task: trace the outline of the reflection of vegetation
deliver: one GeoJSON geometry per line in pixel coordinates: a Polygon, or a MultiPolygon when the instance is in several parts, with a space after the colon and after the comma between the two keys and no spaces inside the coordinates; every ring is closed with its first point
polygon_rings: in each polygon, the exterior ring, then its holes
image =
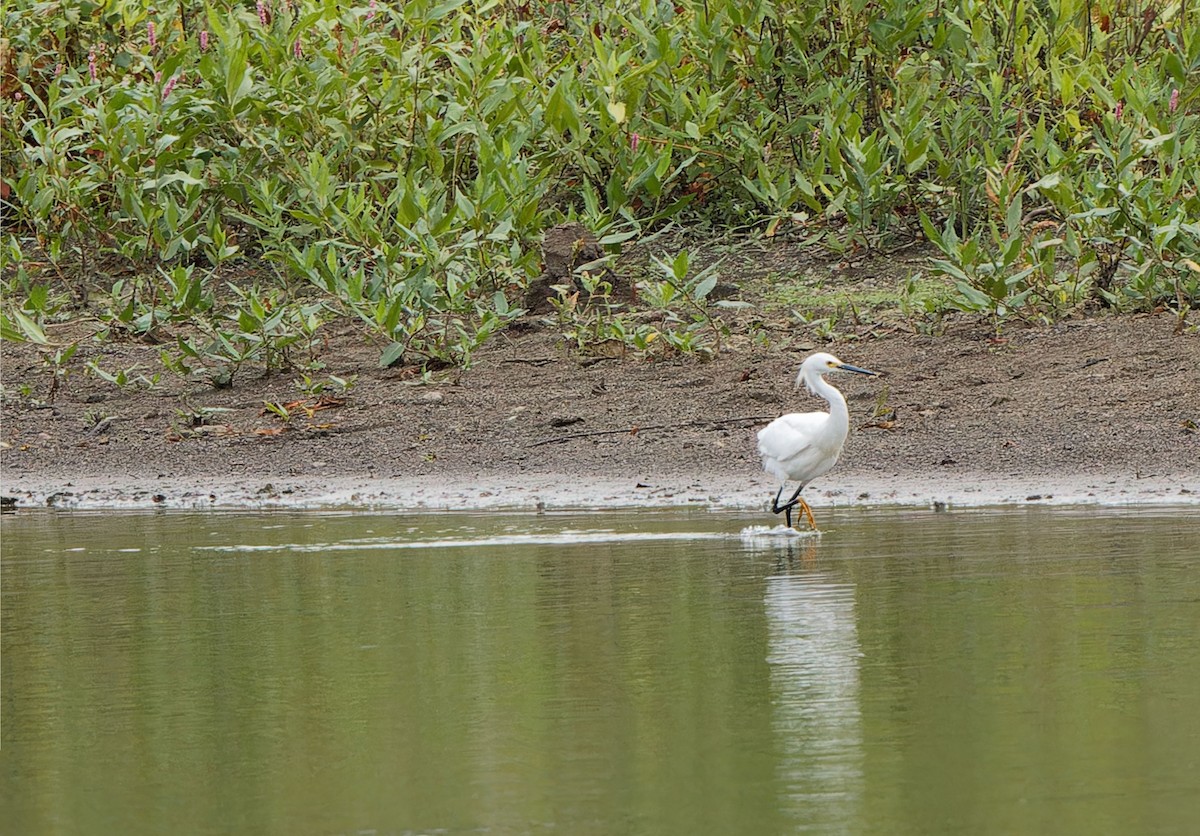
{"type": "MultiPolygon", "coordinates": [[[[466,2],[338,5],[299,0],[262,0],[256,9],[227,4],[121,2],[71,14],[40,0],[19,0],[5,12],[0,147],[6,205],[4,339],[31,339],[53,313],[35,298],[51,282],[77,305],[103,297],[101,317],[112,326],[146,334],[165,318],[208,328],[208,344],[176,362],[203,359],[232,368],[251,360],[271,369],[329,315],[354,317],[381,338],[384,363],[468,364],[476,347],[522,312],[510,301],[539,269],[536,238],[549,223],[580,218],[614,249],[669,219],[788,235],[839,253],[875,251],[924,236],[942,252],[933,267],[953,282],[952,306],[1001,320],[1010,315],[1053,317],[1084,303],[1143,309],[1170,306],[1183,318],[1200,296],[1197,99],[1200,35],[1183,4],[1141,8],[1110,2],[849,2],[833,7],[738,0],[584,4],[466,2]],[[256,313],[252,299],[279,306],[256,313]]],[[[670,312],[682,325],[662,333],[677,351],[697,350],[696,331],[721,336],[684,293],[670,312]]]]}

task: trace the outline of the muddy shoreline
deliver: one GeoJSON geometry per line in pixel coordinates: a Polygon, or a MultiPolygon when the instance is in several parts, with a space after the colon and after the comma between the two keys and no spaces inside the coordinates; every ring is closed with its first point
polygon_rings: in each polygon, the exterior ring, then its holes
{"type": "MultiPolygon", "coordinates": [[[[1200,504],[1200,335],[1174,332],[1172,316],[1070,320],[1053,326],[1011,329],[1001,338],[978,322],[933,336],[867,326],[826,343],[791,335],[782,324],[768,332],[736,326],[717,358],[597,356],[566,349],[557,331],[537,320],[488,344],[468,371],[422,377],[405,368],[379,369],[377,348],[352,329],[332,327],[322,357],[326,373],[356,381],[343,397],[318,410],[297,391],[295,375],[241,374],[232,388],[218,390],[199,380],[166,379],[152,389],[113,386],[84,373],[68,375],[51,401],[45,397],[45,364],[33,345],[4,345],[4,397],[0,405],[0,492],[25,508],[372,508],[396,510],[563,509],[677,506],[765,510],[776,487],[756,459],[755,432],[778,413],[822,409],[825,403],[793,388],[799,362],[817,348],[887,374],[878,380],[845,375],[832,378],[849,400],[852,428],[841,462],[805,491],[819,519],[822,507],[887,504],[917,507],[1011,504],[1200,504]],[[267,402],[292,402],[290,421],[263,407],[267,402]]],[[[78,363],[151,367],[160,349],[135,342],[93,342],[84,328],[55,338],[79,340],[78,363]]]]}
{"type": "MultiPolygon", "coordinates": [[[[213,481],[209,479],[133,480],[118,476],[28,480],[14,493],[21,509],[132,510],[167,509],[200,510],[257,510],[492,511],[568,511],[631,508],[700,508],[714,510],[763,511],[765,524],[773,520],[767,509],[775,485],[768,477],[749,473],[744,479],[729,477],[659,479],[648,483],[632,479],[598,479],[582,484],[577,478],[551,475],[516,479],[496,477],[450,482],[437,478],[363,480],[358,478],[213,481]]],[[[935,474],[884,479],[862,474],[845,474],[836,487],[806,491],[816,512],[835,507],[896,507],[932,509],[973,508],[1007,505],[1200,506],[1200,496],[1190,475],[1139,477],[1113,473],[1019,479],[961,475],[951,479],[935,474]]]]}

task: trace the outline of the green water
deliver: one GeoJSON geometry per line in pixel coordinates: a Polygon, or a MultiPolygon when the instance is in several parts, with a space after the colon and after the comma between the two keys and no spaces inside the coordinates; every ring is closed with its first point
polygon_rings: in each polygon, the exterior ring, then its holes
{"type": "Polygon", "coordinates": [[[1200,830],[1200,520],[1197,510],[1042,510],[1001,512],[823,511],[820,541],[745,540],[737,534],[763,517],[647,512],[602,515],[22,514],[2,518],[0,828],[4,834],[355,834],[365,833],[764,834],[804,832],[840,834],[1186,834],[1200,830]]]}

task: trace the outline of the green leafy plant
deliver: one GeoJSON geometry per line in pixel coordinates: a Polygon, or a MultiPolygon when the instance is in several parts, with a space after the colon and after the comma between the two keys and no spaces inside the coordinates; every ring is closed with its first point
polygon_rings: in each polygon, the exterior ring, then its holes
{"type": "Polygon", "coordinates": [[[94,375],[120,388],[131,386],[137,386],[152,389],[157,385],[160,379],[160,375],[156,373],[148,377],[138,371],[139,364],[112,372],[105,371],[97,361],[93,360],[86,363],[86,368],[94,375]]]}
{"type": "Polygon", "coordinates": [[[343,396],[356,386],[358,376],[354,375],[344,378],[334,375],[329,375],[322,379],[305,374],[301,374],[301,376],[293,381],[293,385],[304,395],[308,397],[316,397],[330,391],[334,392],[339,396],[343,396]]]}
{"type": "Polygon", "coordinates": [[[690,256],[687,250],[681,250],[669,263],[654,256],[653,261],[659,269],[660,280],[642,282],[638,294],[652,307],[665,311],[663,338],[667,345],[682,353],[716,354],[720,352],[722,335],[728,331],[715,313],[708,298],[718,283],[718,263],[710,264],[693,275],[690,266],[690,256]],[[686,309],[686,320],[676,313],[677,309],[686,309]]]}
{"type": "MultiPolygon", "coordinates": [[[[564,337],[579,351],[593,350],[608,343],[615,343],[623,347],[631,340],[628,327],[622,318],[624,304],[614,301],[612,283],[602,274],[584,270],[577,274],[576,281],[551,286],[557,295],[549,300],[556,313],[557,326],[564,337]]],[[[647,331],[636,330],[645,346],[654,340],[647,331]]]]}
{"type": "MultiPolygon", "coordinates": [[[[590,228],[651,230],[672,222],[801,234],[801,243],[851,255],[929,236],[941,249],[964,309],[991,315],[1058,316],[1086,296],[1120,308],[1195,307],[1197,119],[1200,40],[1186,6],[1138,7],[1111,2],[858,2],[828,8],[754,0],[681,0],[675,3],[416,3],[394,4],[263,3],[262,11],[187,0],[165,6],[130,0],[86,12],[39,0],[16,0],[4,10],[5,37],[14,60],[4,79],[0,156],[11,221],[3,275],[14,299],[43,284],[82,307],[102,296],[108,323],[146,337],[165,322],[204,330],[209,340],[195,351],[276,370],[311,336],[306,324],[257,314],[248,294],[355,318],[382,343],[381,362],[461,366],[518,315],[515,300],[539,271],[536,241],[546,225],[581,218],[590,228]]],[[[681,290],[678,335],[705,321],[679,348],[721,343],[703,299],[681,290]]],[[[31,339],[6,298],[3,336],[31,339]]]]}
{"type": "Polygon", "coordinates": [[[42,352],[42,360],[48,371],[50,379],[47,389],[46,402],[53,403],[62,384],[66,379],[70,372],[69,364],[78,350],[78,343],[73,343],[67,346],[48,349],[42,352]]]}

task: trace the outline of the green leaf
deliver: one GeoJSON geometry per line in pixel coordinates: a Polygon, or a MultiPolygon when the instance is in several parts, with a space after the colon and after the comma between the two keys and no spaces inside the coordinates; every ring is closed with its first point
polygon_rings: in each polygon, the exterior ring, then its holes
{"type": "Polygon", "coordinates": [[[636,229],[630,229],[617,232],[608,233],[598,239],[598,244],[605,246],[624,242],[633,238],[640,234],[640,230],[636,229]]]}
{"type": "Polygon", "coordinates": [[[689,264],[689,256],[687,250],[681,250],[674,259],[671,265],[672,274],[676,281],[681,283],[685,281],[687,276],[689,264]]]}
{"type": "Polygon", "coordinates": [[[1138,143],[1144,152],[1148,152],[1169,141],[1175,138],[1175,132],[1173,132],[1146,139],[1139,139],[1138,143]]]}
{"type": "Polygon", "coordinates": [[[1185,86],[1187,79],[1187,74],[1182,61],[1178,53],[1174,50],[1168,50],[1164,58],[1164,68],[1166,75],[1170,77],[1177,87],[1181,88],[1185,86]]]}
{"type": "Polygon", "coordinates": [[[393,342],[383,351],[380,357],[379,364],[381,368],[390,368],[401,360],[405,350],[405,346],[398,342],[393,342]]]}
{"type": "Polygon", "coordinates": [[[1034,250],[1040,250],[1049,247],[1056,247],[1064,243],[1064,239],[1057,237],[1039,241],[1034,244],[1034,250]]]}
{"type": "Polygon", "coordinates": [[[969,285],[971,280],[964,271],[957,266],[946,260],[932,260],[932,265],[940,271],[961,282],[969,285]]]}
{"type": "Polygon", "coordinates": [[[697,284],[692,294],[694,299],[701,300],[706,298],[716,286],[717,280],[715,272],[697,284]]]}
{"type": "Polygon", "coordinates": [[[241,104],[253,89],[253,78],[248,64],[247,47],[244,39],[229,53],[229,63],[227,68],[224,89],[227,104],[231,112],[236,113],[241,110],[241,104]]]}
{"type": "Polygon", "coordinates": [[[205,181],[184,172],[174,172],[161,177],[144,181],[141,185],[142,190],[146,190],[159,189],[176,183],[180,183],[189,186],[193,186],[204,185],[205,181]]]}
{"type": "Polygon", "coordinates": [[[961,281],[956,283],[956,289],[966,302],[970,309],[980,311],[992,308],[992,299],[969,284],[961,281]]]}
{"type": "Polygon", "coordinates": [[[936,228],[928,216],[924,211],[920,211],[919,216],[920,224],[927,240],[939,248],[946,252],[941,233],[936,228]]]}
{"type": "Polygon", "coordinates": [[[1047,190],[1057,187],[1061,182],[1061,176],[1059,172],[1054,172],[1043,177],[1026,189],[1027,193],[1040,189],[1047,190]]]}
{"type": "Polygon", "coordinates": [[[462,6],[467,0],[447,0],[429,10],[425,17],[425,21],[436,21],[462,6]]]}
{"type": "Polygon", "coordinates": [[[180,139],[180,135],[170,134],[163,134],[155,143],[155,152],[156,156],[160,156],[171,144],[180,139]]]}
{"type": "Polygon", "coordinates": [[[672,144],[668,142],[663,148],[654,171],[655,176],[659,182],[663,182],[663,179],[667,174],[669,170],[673,152],[672,144]]]}
{"type": "Polygon", "coordinates": [[[0,340],[16,342],[25,342],[27,337],[19,330],[5,314],[0,313],[0,340]]]}
{"type": "Polygon", "coordinates": [[[1021,195],[1018,191],[1012,198],[1006,212],[1006,230],[1011,236],[1019,233],[1021,226],[1021,222],[1023,215],[1021,195]]]}
{"type": "Polygon", "coordinates": [[[27,340],[43,346],[48,346],[52,344],[46,335],[41,325],[36,322],[22,311],[13,309],[12,314],[14,319],[27,340]]]}

